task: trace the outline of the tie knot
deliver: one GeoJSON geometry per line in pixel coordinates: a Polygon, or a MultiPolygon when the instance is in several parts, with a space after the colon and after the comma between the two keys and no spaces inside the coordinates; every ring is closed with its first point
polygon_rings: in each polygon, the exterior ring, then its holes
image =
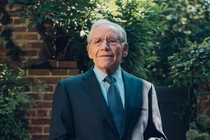
{"type": "Polygon", "coordinates": [[[106,76],[104,80],[108,82],[109,84],[113,83],[115,79],[114,78],[113,76],[107,76],[107,78],[106,76]]]}

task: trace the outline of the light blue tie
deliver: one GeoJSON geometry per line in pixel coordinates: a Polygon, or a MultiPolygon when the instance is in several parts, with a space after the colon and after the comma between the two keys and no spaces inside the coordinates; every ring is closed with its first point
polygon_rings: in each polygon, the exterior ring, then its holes
{"type": "Polygon", "coordinates": [[[105,78],[105,82],[106,80],[110,85],[110,87],[109,87],[107,95],[108,107],[111,113],[113,121],[114,122],[117,129],[119,133],[121,132],[123,116],[124,112],[124,110],[121,98],[119,93],[119,89],[118,91],[116,84],[115,86],[116,81],[113,76],[108,76],[105,78]]]}

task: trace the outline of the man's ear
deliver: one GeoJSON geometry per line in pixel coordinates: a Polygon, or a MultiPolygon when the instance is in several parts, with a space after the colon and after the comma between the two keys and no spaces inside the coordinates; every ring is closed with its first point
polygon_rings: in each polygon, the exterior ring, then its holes
{"type": "Polygon", "coordinates": [[[88,53],[89,58],[92,59],[93,58],[92,55],[91,49],[89,45],[88,46],[87,44],[86,49],[88,53]]]}
{"type": "Polygon", "coordinates": [[[128,50],[129,48],[128,43],[123,43],[123,51],[122,56],[125,57],[128,55],[128,50]]]}

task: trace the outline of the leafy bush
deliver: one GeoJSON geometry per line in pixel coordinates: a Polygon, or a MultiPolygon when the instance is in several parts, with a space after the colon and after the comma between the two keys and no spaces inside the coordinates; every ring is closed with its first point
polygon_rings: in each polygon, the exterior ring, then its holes
{"type": "Polygon", "coordinates": [[[168,30],[164,32],[160,42],[160,48],[156,47],[156,52],[158,57],[158,61],[153,65],[151,70],[155,78],[159,83],[159,85],[172,85],[172,80],[173,80],[169,75],[170,62],[168,62],[168,57],[172,55],[173,55],[173,53],[179,52],[180,48],[184,48],[188,45],[187,41],[195,42],[195,41],[200,44],[206,37],[210,36],[210,11],[209,6],[210,8],[210,4],[209,0],[156,0],[155,2],[159,4],[166,3],[170,8],[175,9],[165,13],[166,19],[168,24],[168,30]]]}
{"type": "MultiPolygon", "coordinates": [[[[193,91],[195,99],[192,99],[195,101],[188,101],[191,102],[189,108],[191,112],[191,117],[196,117],[194,118],[189,118],[195,121],[191,122],[191,126],[189,130],[188,130],[186,134],[187,140],[209,140],[210,136],[209,131],[210,133],[210,126],[209,128],[210,119],[204,115],[199,114],[206,113],[208,112],[203,112],[203,105],[202,105],[205,98],[205,96],[209,96],[210,94],[210,41],[210,37],[206,38],[203,42],[199,44],[195,42],[195,43],[190,42],[188,43],[189,47],[184,48],[180,49],[180,53],[175,53],[173,56],[169,57],[169,61],[171,66],[171,72],[170,70],[171,80],[172,78],[175,85],[188,87],[188,88],[193,91]],[[207,120],[206,118],[208,118],[208,122],[207,120]]],[[[189,97],[191,97],[189,93],[189,97]]],[[[209,107],[208,105],[205,107],[209,107]]]]}
{"type": "Polygon", "coordinates": [[[20,140],[26,140],[30,139],[27,128],[28,124],[26,119],[25,116],[25,111],[28,109],[32,108],[35,102],[34,101],[30,96],[25,93],[24,93],[26,84],[25,86],[24,82],[23,84],[24,70],[19,68],[15,69],[9,68],[6,64],[2,64],[0,68],[0,131],[0,139],[3,140],[13,140],[11,139],[20,140]]]}
{"type": "Polygon", "coordinates": [[[210,117],[209,117],[206,115],[202,114],[198,116],[196,120],[191,123],[191,128],[186,132],[186,136],[187,140],[209,140],[210,138],[210,117]]]}
{"type": "Polygon", "coordinates": [[[195,90],[195,94],[196,92],[197,94],[201,87],[207,89],[207,91],[210,91],[209,87],[210,79],[210,70],[209,72],[210,66],[210,37],[204,40],[201,44],[188,42],[189,47],[184,48],[180,49],[180,53],[175,53],[173,56],[169,57],[169,61],[171,66],[171,70],[170,74],[172,79],[174,83],[180,86],[193,87],[195,90]]]}

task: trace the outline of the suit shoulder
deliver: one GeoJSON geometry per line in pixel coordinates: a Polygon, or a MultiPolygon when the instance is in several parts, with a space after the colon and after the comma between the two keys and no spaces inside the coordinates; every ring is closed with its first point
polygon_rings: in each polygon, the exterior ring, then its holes
{"type": "Polygon", "coordinates": [[[140,84],[146,85],[150,87],[151,87],[152,83],[146,80],[136,76],[124,71],[125,74],[136,81],[138,83],[142,83],[140,84]]]}

